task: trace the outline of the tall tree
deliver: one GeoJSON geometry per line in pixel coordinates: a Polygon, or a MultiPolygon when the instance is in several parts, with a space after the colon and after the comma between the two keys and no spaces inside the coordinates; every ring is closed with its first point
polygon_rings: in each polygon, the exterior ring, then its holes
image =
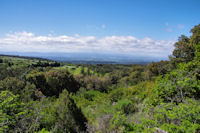
{"type": "Polygon", "coordinates": [[[173,61],[178,62],[176,63],[181,62],[188,62],[192,60],[193,60],[194,56],[194,47],[190,45],[190,39],[184,35],[181,35],[181,37],[179,37],[178,42],[177,41],[174,45],[175,48],[172,55],[174,56],[170,59],[173,61]]]}

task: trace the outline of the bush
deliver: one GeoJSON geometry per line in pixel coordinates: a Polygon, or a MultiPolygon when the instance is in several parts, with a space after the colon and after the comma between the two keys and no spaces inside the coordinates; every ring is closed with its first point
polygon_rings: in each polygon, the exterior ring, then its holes
{"type": "Polygon", "coordinates": [[[125,129],[125,130],[137,132],[171,132],[175,133],[184,132],[190,132],[194,133],[200,131],[200,115],[199,117],[200,111],[200,106],[199,101],[189,99],[182,103],[178,104],[178,105],[170,103],[162,103],[156,107],[152,107],[148,108],[146,114],[142,117],[140,118],[140,122],[138,123],[133,123],[131,127],[130,124],[125,129]]]}
{"type": "Polygon", "coordinates": [[[123,100],[118,101],[116,105],[115,104],[115,109],[118,111],[123,111],[121,112],[127,115],[133,113],[137,111],[136,103],[132,103],[134,102],[127,99],[123,99],[123,100]]]}
{"type": "Polygon", "coordinates": [[[33,84],[35,84],[36,88],[40,91],[46,96],[56,96],[58,97],[61,92],[65,89],[66,89],[70,92],[75,92],[79,89],[80,85],[79,84],[74,78],[67,70],[60,69],[56,70],[52,70],[45,72],[43,72],[33,71],[26,76],[26,79],[33,84]]]}
{"type": "Polygon", "coordinates": [[[0,96],[0,124],[1,122],[0,131],[3,132],[12,132],[17,131],[21,128],[18,127],[20,119],[22,119],[27,112],[26,113],[26,108],[25,104],[18,101],[18,96],[13,95],[11,92],[7,91],[1,91],[0,96]]]}
{"type": "Polygon", "coordinates": [[[108,91],[108,87],[111,85],[111,81],[109,77],[108,76],[100,77],[93,75],[91,76],[89,76],[85,77],[84,82],[85,85],[88,90],[96,90],[102,92],[106,92],[108,91]]]}
{"type": "Polygon", "coordinates": [[[56,95],[57,96],[65,89],[67,89],[68,92],[74,92],[78,91],[78,90],[80,86],[79,84],[70,73],[66,70],[51,70],[47,72],[46,71],[45,75],[47,87],[42,89],[42,91],[45,95],[50,96],[56,95]]]}
{"type": "Polygon", "coordinates": [[[173,71],[168,74],[164,75],[163,77],[161,76],[157,79],[156,84],[154,88],[154,92],[152,97],[150,98],[153,100],[155,100],[163,102],[174,102],[178,103],[182,102],[185,98],[189,97],[190,98],[195,97],[193,98],[199,99],[200,91],[200,80],[198,79],[200,74],[200,71],[198,67],[199,64],[195,62],[189,62],[191,63],[184,64],[180,64],[181,66],[177,69],[173,71]]]}
{"type": "Polygon", "coordinates": [[[0,81],[0,90],[2,91],[3,90],[7,90],[11,92],[16,95],[17,94],[21,94],[22,91],[24,87],[25,86],[23,81],[20,80],[15,77],[9,77],[5,78],[5,79],[0,81]]]}

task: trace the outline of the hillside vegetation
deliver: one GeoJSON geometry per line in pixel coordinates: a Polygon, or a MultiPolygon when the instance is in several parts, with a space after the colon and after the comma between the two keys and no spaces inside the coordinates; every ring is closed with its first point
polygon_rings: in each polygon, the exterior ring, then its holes
{"type": "Polygon", "coordinates": [[[173,133],[200,133],[200,25],[196,25],[191,31],[192,35],[189,37],[182,35],[174,45],[175,47],[169,61],[153,62],[147,65],[111,65],[107,64],[87,65],[78,65],[63,63],[40,59],[0,56],[0,132],[31,132],[46,133],[51,132],[58,133],[67,132],[74,133],[78,132],[99,133],[126,133],[131,132],[136,133],[143,132],[162,133],[166,132],[173,133]]]}

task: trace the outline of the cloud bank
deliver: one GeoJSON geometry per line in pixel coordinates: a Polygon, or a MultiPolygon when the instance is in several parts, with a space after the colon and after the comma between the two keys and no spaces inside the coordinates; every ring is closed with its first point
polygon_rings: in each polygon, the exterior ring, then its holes
{"type": "Polygon", "coordinates": [[[68,36],[64,35],[58,36],[54,36],[50,35],[46,36],[37,36],[32,33],[28,32],[15,32],[17,33],[7,34],[4,38],[0,38],[0,51],[9,52],[87,52],[108,53],[137,55],[148,56],[157,56],[166,57],[171,54],[171,53],[173,49],[174,40],[167,40],[169,41],[161,40],[154,40],[150,38],[147,38],[139,39],[133,36],[107,36],[100,38],[98,38],[94,36],[81,36],[77,35],[73,36],[68,36]]]}

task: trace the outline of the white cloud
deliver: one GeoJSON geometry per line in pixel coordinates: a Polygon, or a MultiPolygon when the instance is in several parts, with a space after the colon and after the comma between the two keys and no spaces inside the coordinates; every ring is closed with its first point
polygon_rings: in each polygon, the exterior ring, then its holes
{"type": "Polygon", "coordinates": [[[107,36],[100,38],[98,38],[94,36],[79,36],[81,35],[68,36],[64,35],[60,36],[37,36],[32,33],[26,32],[18,32],[11,34],[7,34],[5,38],[0,38],[0,51],[9,52],[103,52],[114,53],[129,54],[136,55],[163,56],[167,56],[172,53],[174,41],[170,40],[169,41],[161,40],[154,40],[150,38],[147,38],[139,39],[135,37],[131,36],[107,36]]]}

